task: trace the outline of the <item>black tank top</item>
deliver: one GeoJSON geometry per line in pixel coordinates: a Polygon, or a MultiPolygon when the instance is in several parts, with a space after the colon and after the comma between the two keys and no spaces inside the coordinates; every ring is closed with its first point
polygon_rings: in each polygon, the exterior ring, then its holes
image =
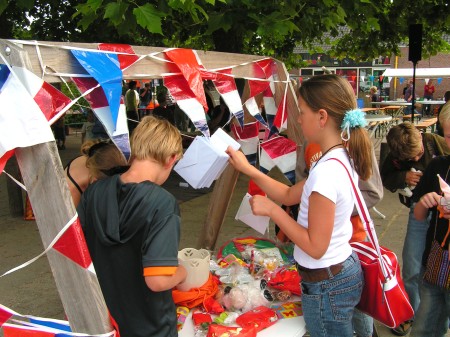
{"type": "Polygon", "coordinates": [[[80,157],[73,158],[67,165],[65,169],[66,169],[67,176],[69,179],[74,185],[80,193],[80,195],[84,193],[83,192],[81,188],[78,184],[70,174],[70,166],[73,161],[82,156],[78,156],[80,157]]]}

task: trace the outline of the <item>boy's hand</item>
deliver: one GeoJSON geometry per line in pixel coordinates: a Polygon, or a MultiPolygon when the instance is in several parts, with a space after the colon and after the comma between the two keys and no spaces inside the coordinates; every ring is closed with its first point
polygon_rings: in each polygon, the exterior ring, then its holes
{"type": "Polygon", "coordinates": [[[440,204],[439,203],[441,196],[439,195],[435,192],[431,192],[422,196],[419,201],[425,208],[429,208],[428,209],[436,206],[440,204]]]}
{"type": "Polygon", "coordinates": [[[408,171],[406,174],[406,176],[405,181],[408,186],[416,186],[420,180],[423,174],[421,171],[414,172],[412,171],[408,171]]]}

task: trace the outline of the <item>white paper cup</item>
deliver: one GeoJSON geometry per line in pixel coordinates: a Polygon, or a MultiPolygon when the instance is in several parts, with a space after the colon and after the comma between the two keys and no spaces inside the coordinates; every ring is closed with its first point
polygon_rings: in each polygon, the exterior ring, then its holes
{"type": "Polygon", "coordinates": [[[207,250],[203,249],[198,250],[193,248],[186,248],[178,252],[178,258],[180,265],[184,266],[187,272],[187,276],[185,281],[177,286],[177,289],[181,291],[189,291],[190,289],[199,287],[206,283],[209,277],[209,272],[210,254],[207,250]]]}

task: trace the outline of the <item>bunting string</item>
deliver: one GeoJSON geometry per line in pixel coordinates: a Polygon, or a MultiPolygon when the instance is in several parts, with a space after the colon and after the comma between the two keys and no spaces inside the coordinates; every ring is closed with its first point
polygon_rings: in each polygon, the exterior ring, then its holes
{"type": "MultiPolygon", "coordinates": [[[[98,53],[104,53],[120,55],[135,56],[139,57],[137,61],[132,64],[133,65],[146,58],[150,58],[161,62],[173,64],[175,62],[157,56],[175,48],[168,48],[161,51],[143,55],[129,53],[116,51],[108,51],[93,49],[60,45],[54,45],[37,41],[15,40],[10,40],[13,42],[19,44],[36,46],[37,50],[40,47],[46,47],[67,50],[71,50],[86,51],[98,53]]],[[[42,58],[40,51],[36,54],[38,54],[39,61],[44,74],[49,76],[66,77],[92,77],[88,74],[60,73],[58,72],[51,73],[47,73],[45,69],[47,68],[42,58]]],[[[232,69],[256,63],[264,60],[271,59],[268,57],[263,57],[260,59],[246,62],[226,67],[216,68],[207,70],[208,73],[217,74],[222,70],[227,69],[232,69]]],[[[170,76],[179,75],[182,73],[147,74],[142,73],[133,75],[133,78],[161,78],[164,76],[170,76]]],[[[289,79],[285,80],[271,80],[262,78],[244,77],[238,77],[248,80],[263,81],[277,83],[285,83],[289,82],[289,79]]],[[[225,75],[236,79],[237,76],[232,74],[226,74],[225,75]]],[[[130,67],[131,65],[123,69],[124,70],[130,67]]]]}
{"type": "Polygon", "coordinates": [[[75,214],[68,222],[60,231],[55,237],[44,251],[38,255],[24,263],[7,271],[1,275],[0,274],[0,278],[19,270],[24,268],[30,265],[44,255],[53,248],[53,247],[56,243],[67,230],[76,220],[78,218],[78,214],[76,212],[75,214]]]}

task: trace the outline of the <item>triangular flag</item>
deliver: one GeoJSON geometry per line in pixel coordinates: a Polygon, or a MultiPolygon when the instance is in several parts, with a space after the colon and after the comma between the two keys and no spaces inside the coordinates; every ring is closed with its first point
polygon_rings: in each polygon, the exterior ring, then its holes
{"type": "Polygon", "coordinates": [[[123,44],[116,44],[102,43],[97,46],[99,50],[107,51],[118,52],[117,57],[120,65],[120,69],[122,70],[127,68],[137,61],[139,58],[135,53],[131,45],[123,44]]]}
{"type": "Polygon", "coordinates": [[[100,85],[104,93],[109,107],[115,131],[119,112],[121,93],[122,95],[122,73],[117,55],[112,53],[105,53],[88,51],[74,50],[70,50],[74,56],[83,67],[100,85]]]}
{"type": "Polygon", "coordinates": [[[172,96],[176,99],[177,103],[181,110],[185,112],[186,114],[191,120],[195,127],[203,133],[206,137],[210,136],[209,128],[207,124],[205,111],[203,106],[198,100],[196,96],[193,92],[189,86],[189,84],[183,76],[180,75],[164,76],[164,85],[169,91],[172,96]]]}
{"type": "Polygon", "coordinates": [[[2,305],[0,305],[0,327],[11,318],[14,314],[14,313],[7,308],[2,305]]]}
{"type": "Polygon", "coordinates": [[[7,160],[11,157],[14,149],[18,147],[26,147],[47,142],[54,141],[54,137],[47,120],[43,113],[34,99],[29,93],[19,77],[14,71],[20,67],[9,67],[4,64],[0,64],[0,163],[0,168],[3,170],[7,160]]]}
{"type": "Polygon", "coordinates": [[[295,181],[296,153],[297,146],[295,142],[287,138],[281,136],[277,136],[268,140],[268,141],[261,143],[261,155],[260,168],[267,172],[271,170],[276,165],[280,170],[293,185],[295,181]]]}
{"type": "Polygon", "coordinates": [[[188,49],[174,48],[176,49],[169,49],[164,52],[168,59],[172,61],[177,65],[188,84],[190,89],[200,104],[207,110],[208,108],[206,98],[203,87],[203,82],[202,75],[199,69],[204,69],[204,68],[197,54],[194,50],[188,49]]]}
{"type": "Polygon", "coordinates": [[[120,103],[116,122],[114,122],[110,107],[104,92],[100,87],[95,88],[99,84],[94,78],[83,78],[72,78],[73,81],[77,86],[81,93],[83,93],[94,88],[90,93],[85,95],[84,97],[89,103],[95,114],[104,127],[107,133],[111,139],[128,160],[129,159],[131,152],[125,105],[121,97],[119,97],[120,103]]]}
{"type": "Polygon", "coordinates": [[[250,164],[254,166],[256,165],[258,145],[259,143],[259,130],[260,126],[259,122],[252,122],[254,123],[245,124],[243,128],[237,125],[233,124],[231,125],[231,129],[234,135],[236,140],[241,146],[242,151],[245,155],[250,164]]]}
{"type": "Polygon", "coordinates": [[[220,71],[216,74],[216,78],[212,80],[217,90],[225,102],[229,109],[232,115],[236,117],[241,127],[243,127],[244,123],[244,114],[241,100],[233,77],[224,74],[231,74],[231,69],[225,69],[220,71]]]}
{"type": "Polygon", "coordinates": [[[86,269],[92,264],[92,261],[88,250],[83,232],[80,224],[78,216],[70,227],[66,230],[52,248],[57,251],[82,267],[86,269]]]}

